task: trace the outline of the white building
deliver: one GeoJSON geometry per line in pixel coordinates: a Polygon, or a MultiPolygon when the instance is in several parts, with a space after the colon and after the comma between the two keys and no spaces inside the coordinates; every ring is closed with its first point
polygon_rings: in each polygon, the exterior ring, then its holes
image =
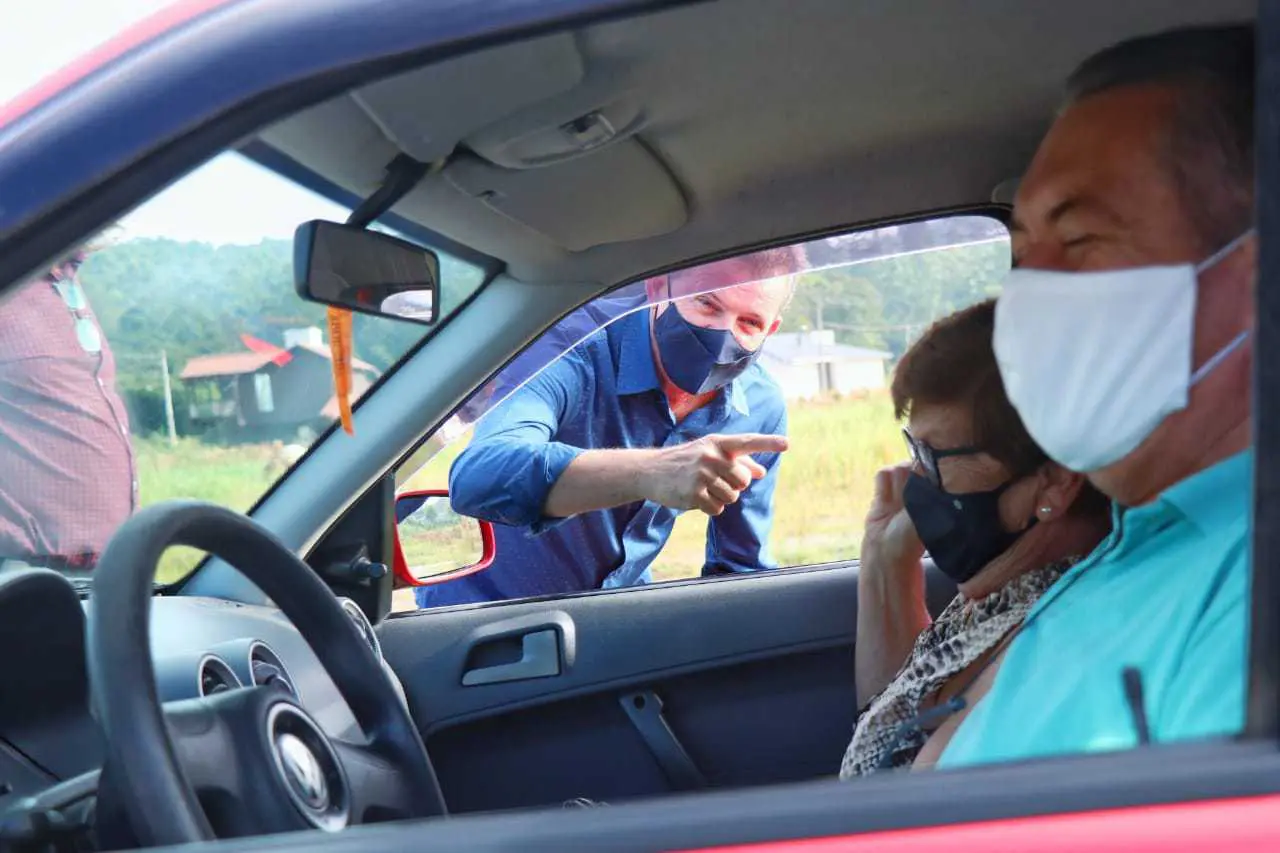
{"type": "Polygon", "coordinates": [[[834,392],[843,395],[885,388],[886,382],[886,362],[893,356],[889,352],[835,343],[834,330],[827,329],[794,333],[778,333],[769,338],[760,357],[760,362],[781,386],[786,400],[809,399],[834,392]]]}

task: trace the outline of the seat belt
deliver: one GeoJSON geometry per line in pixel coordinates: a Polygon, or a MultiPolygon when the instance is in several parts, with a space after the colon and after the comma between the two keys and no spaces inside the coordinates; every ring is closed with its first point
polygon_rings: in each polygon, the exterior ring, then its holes
{"type": "Polygon", "coordinates": [[[707,781],[665,719],[662,700],[651,689],[624,695],[619,698],[622,707],[674,790],[689,791],[707,787],[707,781]]]}

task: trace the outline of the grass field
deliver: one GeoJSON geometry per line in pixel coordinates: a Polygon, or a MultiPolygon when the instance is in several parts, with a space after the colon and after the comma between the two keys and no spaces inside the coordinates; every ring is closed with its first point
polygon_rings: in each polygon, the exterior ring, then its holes
{"type": "MultiPolygon", "coordinates": [[[[777,564],[784,566],[811,564],[856,557],[860,547],[863,519],[870,503],[876,470],[903,458],[906,452],[887,395],[867,399],[793,405],[789,411],[790,448],[783,458],[775,500],[775,517],[771,545],[777,564]]],[[[682,514],[670,541],[655,565],[655,577],[664,578],[693,576],[700,569],[704,553],[706,520],[699,512],[682,514]]]]}
{"type": "MultiPolygon", "coordinates": [[[[159,439],[142,439],[134,443],[139,483],[139,501],[142,506],[173,498],[194,498],[224,505],[240,511],[248,510],[284,470],[283,465],[273,464],[270,447],[250,445],[229,448],[206,445],[192,439],[180,439],[175,447],[159,439]]],[[[166,552],[157,573],[157,581],[169,582],[181,578],[203,557],[200,552],[186,548],[174,548],[166,552]]]]}
{"type": "MultiPolygon", "coordinates": [[[[810,564],[856,556],[876,469],[904,457],[904,448],[886,396],[863,399],[792,404],[788,413],[791,448],[783,459],[776,496],[772,548],[779,565],[810,564]]],[[[144,440],[136,446],[142,504],[178,497],[194,497],[246,511],[284,469],[271,463],[271,452],[266,446],[214,447],[185,439],[172,448],[164,441],[144,440]]],[[[682,514],[666,547],[653,567],[656,579],[671,579],[694,576],[701,570],[707,517],[695,511],[682,514]]],[[[405,488],[437,488],[446,486],[448,466],[464,446],[465,436],[437,455],[408,482],[405,488]]],[[[158,580],[172,580],[189,570],[199,555],[184,549],[173,549],[163,561],[158,580]]]]}
{"type": "MultiPolygon", "coordinates": [[[[790,450],[784,455],[775,498],[775,518],[771,546],[779,565],[811,564],[857,556],[862,533],[862,521],[868,507],[876,469],[902,459],[906,452],[887,396],[879,395],[868,398],[792,404],[789,409],[790,450]]],[[[655,579],[673,579],[698,575],[703,563],[707,517],[699,512],[682,513],[669,541],[654,565],[655,579]]],[[[449,465],[464,446],[462,439],[438,454],[409,481],[407,488],[446,488],[449,465]]]]}

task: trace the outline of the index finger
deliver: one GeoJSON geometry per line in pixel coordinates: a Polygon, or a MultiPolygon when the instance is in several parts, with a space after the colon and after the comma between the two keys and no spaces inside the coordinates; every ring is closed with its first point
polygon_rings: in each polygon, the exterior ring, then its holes
{"type": "Polygon", "coordinates": [[[721,451],[732,457],[744,454],[762,452],[779,453],[788,449],[788,441],[785,436],[753,433],[711,436],[721,451]]]}
{"type": "Polygon", "coordinates": [[[876,472],[874,479],[874,493],[876,497],[882,500],[889,500],[894,492],[895,468],[882,468],[876,472]]]}
{"type": "Polygon", "coordinates": [[[900,492],[905,485],[909,477],[915,470],[915,463],[900,463],[889,470],[890,480],[895,492],[900,492]]]}

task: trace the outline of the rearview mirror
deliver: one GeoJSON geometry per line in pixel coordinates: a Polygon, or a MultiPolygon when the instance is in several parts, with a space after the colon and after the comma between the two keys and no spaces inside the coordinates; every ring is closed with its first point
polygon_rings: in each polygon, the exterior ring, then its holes
{"type": "Polygon", "coordinates": [[[443,582],[484,570],[493,562],[496,539],[490,522],[460,515],[453,511],[446,490],[424,490],[404,493],[396,498],[395,509],[397,529],[396,552],[396,571],[401,581],[411,586],[423,586],[443,582]]]}
{"type": "Polygon", "coordinates": [[[428,249],[389,235],[335,222],[313,220],[299,225],[294,237],[294,273],[297,292],[304,299],[364,313],[429,324],[437,320],[439,301],[439,258],[428,249]]]}

